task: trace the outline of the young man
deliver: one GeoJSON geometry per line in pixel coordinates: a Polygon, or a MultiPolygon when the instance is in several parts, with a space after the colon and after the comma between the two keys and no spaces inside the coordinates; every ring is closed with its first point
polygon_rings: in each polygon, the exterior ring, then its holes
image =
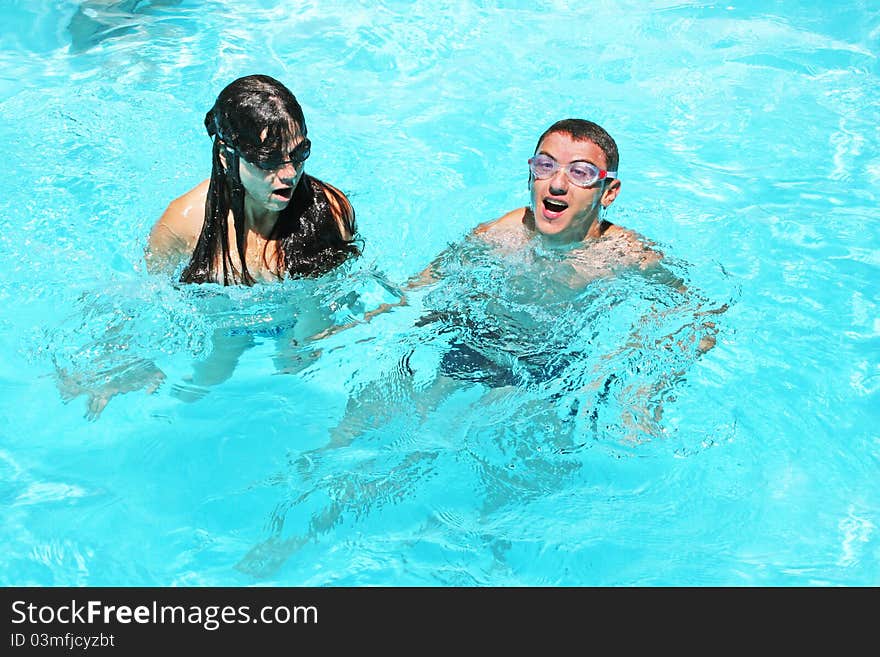
{"type": "MultiPolygon", "coordinates": [[[[653,346],[655,336],[622,335],[620,352],[597,357],[590,350],[572,350],[571,315],[555,316],[570,298],[574,312],[596,313],[596,308],[578,308],[579,293],[591,282],[627,268],[643,270],[661,284],[686,293],[683,282],[662,268],[662,255],[635,232],[604,220],[602,215],[620,193],[617,146],[608,133],[594,122],[567,118],[552,125],[541,136],[529,164],[530,204],[477,227],[471,236],[486,242],[495,254],[510,255],[511,268],[504,257],[490,259],[491,281],[484,280],[486,262],[475,256],[480,271],[469,278],[467,263],[456,260],[451,278],[443,276],[446,257],[457,258],[461,252],[451,248],[407,284],[410,290],[445,279],[449,287],[427,303],[416,327],[433,327],[438,340],[426,352],[445,347],[432,382],[416,376],[409,357],[432,333],[427,329],[393,370],[360,388],[349,399],[344,418],[331,430],[329,443],[302,456],[303,482],[313,482],[316,490],[329,484],[356,497],[338,498],[314,515],[303,534],[282,534],[283,522],[274,522],[277,531],[252,549],[235,567],[256,577],[269,577],[300,547],[337,525],[348,508],[368,509],[388,499],[399,499],[408,493],[394,477],[366,492],[347,487],[353,472],[321,472],[321,453],[350,446],[360,435],[402,416],[419,423],[432,420],[437,409],[464,385],[480,384],[486,387],[484,407],[507,423],[517,421],[536,430],[516,436],[520,442],[535,434],[538,448],[530,454],[527,471],[542,468],[542,452],[555,455],[584,443],[574,417],[592,418],[597,406],[621,407],[616,418],[627,440],[636,442],[661,433],[662,403],[682,374],[658,369],[655,378],[614,370],[640,355],[639,345],[645,343],[645,354],[665,355],[664,343],[677,342],[684,352],[690,349],[673,333],[653,346]],[[516,256],[537,246],[562,256],[519,260],[516,256]],[[546,295],[545,285],[563,283],[546,295]],[[585,366],[576,365],[582,355],[585,366]]],[[[434,469],[434,460],[452,450],[440,442],[437,449],[404,450],[399,471],[434,469]]],[[[694,320],[703,326],[681,334],[701,339],[695,350],[702,354],[714,344],[714,325],[699,318],[705,312],[697,311],[694,320]]],[[[476,469],[491,472],[490,458],[469,449],[461,449],[462,459],[474,457],[476,469]]],[[[361,472],[373,472],[377,467],[372,457],[361,464],[361,472]]],[[[549,472],[559,472],[557,460],[543,466],[549,472]]],[[[472,437],[479,444],[481,429],[478,425],[472,437]]],[[[519,442],[516,449],[528,451],[529,447],[519,442]]],[[[412,436],[415,445],[422,437],[412,436]]]]}
{"type": "MultiPolygon", "coordinates": [[[[529,163],[530,205],[516,209],[495,220],[479,225],[472,234],[505,252],[515,252],[539,240],[548,248],[562,250],[576,274],[569,284],[578,287],[621,268],[636,267],[642,270],[653,269],[664,257],[649,242],[635,232],[605,220],[602,215],[620,194],[621,182],[617,176],[619,157],[616,142],[601,126],[583,119],[570,118],[557,121],[541,135],[529,163]]],[[[409,284],[411,288],[434,281],[437,275],[434,263],[409,284]]]]}

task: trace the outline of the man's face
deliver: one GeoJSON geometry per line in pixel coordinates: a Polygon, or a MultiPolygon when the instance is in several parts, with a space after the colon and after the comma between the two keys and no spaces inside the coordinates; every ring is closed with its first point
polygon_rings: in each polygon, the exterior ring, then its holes
{"type": "Polygon", "coordinates": [[[568,134],[555,132],[545,136],[536,153],[552,157],[560,166],[550,177],[543,179],[530,178],[531,204],[537,231],[560,242],[581,241],[597,220],[602,207],[607,207],[616,197],[619,184],[616,180],[606,181],[601,180],[586,188],[574,184],[568,177],[565,167],[573,162],[587,162],[603,170],[607,169],[607,162],[603,152],[593,141],[576,141],[568,134]]]}

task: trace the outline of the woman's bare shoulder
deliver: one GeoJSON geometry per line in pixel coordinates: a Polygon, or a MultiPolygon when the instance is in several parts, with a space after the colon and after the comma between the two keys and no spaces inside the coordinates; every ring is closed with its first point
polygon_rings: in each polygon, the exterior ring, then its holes
{"type": "Polygon", "coordinates": [[[197,238],[201,230],[204,219],[205,205],[210,181],[205,180],[194,188],[172,201],[156,224],[164,224],[182,235],[193,235],[197,238]]]}
{"type": "Polygon", "coordinates": [[[204,223],[205,203],[208,191],[209,181],[205,180],[194,188],[170,202],[163,214],[155,223],[150,233],[146,257],[150,269],[154,271],[173,267],[182,256],[189,255],[194,248],[204,223]]]}
{"type": "Polygon", "coordinates": [[[334,217],[337,223],[341,237],[347,241],[353,239],[354,228],[353,223],[354,211],[350,201],[346,195],[336,187],[322,180],[321,183],[330,193],[326,194],[327,199],[334,217]]]}

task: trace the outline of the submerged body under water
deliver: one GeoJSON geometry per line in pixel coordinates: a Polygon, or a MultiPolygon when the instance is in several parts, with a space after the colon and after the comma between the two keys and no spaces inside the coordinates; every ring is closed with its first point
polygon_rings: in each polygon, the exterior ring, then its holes
{"type": "MultiPolygon", "coordinates": [[[[268,521],[269,535],[249,550],[236,568],[259,581],[274,577],[295,552],[346,522],[410,496],[418,500],[421,488],[447,461],[451,472],[480,472],[492,482],[471,482],[477,491],[489,487],[494,491],[489,506],[506,505],[496,490],[511,473],[488,465],[495,459],[525,458],[532,486],[561,485],[565,477],[579,469],[577,452],[599,441],[625,447],[667,437],[663,421],[663,407],[674,402],[677,387],[723,326],[723,314],[734,298],[710,299],[683,284],[688,271],[681,263],[670,262],[649,272],[616,269],[611,259],[596,267],[597,276],[585,278],[564,250],[544,249],[538,242],[514,255],[501,253],[479,240],[468,240],[447,250],[433,265],[435,281],[408,294],[407,326],[384,340],[387,366],[352,384],[344,414],[330,431],[328,443],[292,458],[290,470],[277,476],[292,492],[276,506],[268,521]],[[463,398],[467,400],[465,409],[451,410],[463,398]]],[[[375,319],[372,334],[382,333],[383,319],[375,319]]]]}
{"type": "Polygon", "coordinates": [[[141,390],[151,393],[163,388],[182,401],[194,401],[208,394],[211,388],[229,380],[248,350],[265,341],[274,345],[274,371],[291,374],[306,368],[321,352],[314,339],[332,328],[361,320],[369,304],[393,302],[402,294],[376,272],[361,271],[354,277],[345,271],[317,280],[293,280],[250,287],[225,287],[218,285],[180,285],[160,277],[151,277],[149,286],[127,283],[81,293],[68,317],[43,335],[34,351],[37,358],[49,358],[55,370],[62,398],[68,401],[85,396],[88,419],[95,420],[115,395],[141,390]]]}

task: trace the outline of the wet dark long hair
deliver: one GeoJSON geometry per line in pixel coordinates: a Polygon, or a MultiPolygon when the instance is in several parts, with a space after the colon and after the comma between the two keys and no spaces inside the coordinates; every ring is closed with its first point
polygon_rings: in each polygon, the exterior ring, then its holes
{"type": "MultiPolygon", "coordinates": [[[[285,145],[293,141],[297,128],[304,139],[308,133],[301,106],[291,92],[277,80],[265,75],[251,75],[235,80],[222,90],[205,118],[206,130],[213,139],[212,170],[206,202],[203,227],[190,261],[181,274],[181,283],[255,284],[255,280],[248,270],[244,257],[246,236],[244,207],[245,193],[239,174],[240,156],[254,164],[280,156],[285,145]],[[235,259],[230,247],[228,221],[231,210],[235,231],[235,259]]],[[[277,258],[270,267],[278,278],[320,276],[361,251],[355,240],[355,213],[347,199],[334,187],[303,173],[287,207],[281,211],[268,239],[278,241],[277,258]],[[338,229],[340,222],[352,239],[345,240],[338,229]],[[339,222],[330,201],[334,201],[341,214],[339,222]]]]}

